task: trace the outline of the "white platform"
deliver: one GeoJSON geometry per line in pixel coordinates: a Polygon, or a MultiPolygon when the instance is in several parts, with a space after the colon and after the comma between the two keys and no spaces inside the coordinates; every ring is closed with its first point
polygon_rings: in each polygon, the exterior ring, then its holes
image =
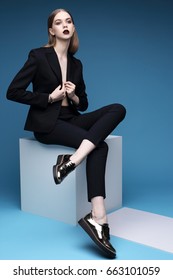
{"type": "MultiPolygon", "coordinates": [[[[69,154],[74,152],[74,149],[55,145],[45,145],[40,143],[34,139],[28,139],[20,138],[20,174],[21,196],[21,209],[24,211],[43,216],[76,225],[78,220],[92,210],[89,201],[88,203],[85,169],[86,161],[82,162],[73,172],[68,175],[60,185],[55,185],[52,172],[52,166],[56,163],[57,155],[60,154],[69,154]]],[[[122,136],[114,136],[110,135],[106,140],[109,147],[109,151],[106,172],[106,189],[107,197],[105,201],[108,213],[122,206],[122,136]]]]}
{"type": "Polygon", "coordinates": [[[158,249],[168,252],[173,253],[173,218],[168,217],[152,213],[134,209],[124,207],[108,215],[108,219],[110,226],[111,230],[111,234],[124,239],[135,242],[152,247],[158,249]]]}

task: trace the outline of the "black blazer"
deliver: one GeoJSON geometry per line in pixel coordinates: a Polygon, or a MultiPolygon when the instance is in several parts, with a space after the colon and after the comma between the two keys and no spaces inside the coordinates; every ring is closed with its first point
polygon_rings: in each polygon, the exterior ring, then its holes
{"type": "MultiPolygon", "coordinates": [[[[24,129],[30,131],[46,133],[50,132],[54,127],[59,114],[62,100],[51,104],[48,101],[48,96],[57,86],[62,85],[62,78],[61,71],[57,55],[53,47],[42,47],[40,48],[31,50],[29,54],[28,59],[22,68],[14,78],[9,87],[7,93],[7,99],[26,104],[30,106],[24,129]],[[33,91],[27,90],[27,89],[31,82],[32,83],[33,91]]],[[[72,55],[68,53],[67,74],[67,81],[73,82],[76,86],[75,94],[80,98],[78,107],[69,100],[69,104],[73,109],[76,114],[81,114],[77,111],[84,111],[87,109],[88,105],[87,95],[85,91],[85,84],[83,78],[82,66],[81,62],[72,55]]]]}

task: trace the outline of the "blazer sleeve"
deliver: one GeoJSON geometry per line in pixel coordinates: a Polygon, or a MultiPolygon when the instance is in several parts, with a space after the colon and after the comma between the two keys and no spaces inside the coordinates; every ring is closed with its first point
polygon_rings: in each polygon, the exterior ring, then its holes
{"type": "Polygon", "coordinates": [[[29,105],[37,106],[41,108],[46,108],[48,105],[48,94],[46,93],[34,92],[27,90],[28,86],[32,83],[36,74],[37,68],[37,57],[34,51],[35,50],[31,50],[28,56],[28,58],[24,65],[14,78],[11,83],[7,91],[7,96],[6,94],[7,99],[24,104],[29,105]]]}

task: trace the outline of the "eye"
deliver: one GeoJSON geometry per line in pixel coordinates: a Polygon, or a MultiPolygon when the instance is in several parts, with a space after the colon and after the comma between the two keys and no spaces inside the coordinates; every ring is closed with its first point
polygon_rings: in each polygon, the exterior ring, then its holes
{"type": "Polygon", "coordinates": [[[61,23],[62,22],[59,21],[55,22],[55,25],[60,25],[61,23]]]}
{"type": "Polygon", "coordinates": [[[68,24],[71,24],[72,22],[71,18],[70,20],[69,18],[67,21],[68,24]]]}

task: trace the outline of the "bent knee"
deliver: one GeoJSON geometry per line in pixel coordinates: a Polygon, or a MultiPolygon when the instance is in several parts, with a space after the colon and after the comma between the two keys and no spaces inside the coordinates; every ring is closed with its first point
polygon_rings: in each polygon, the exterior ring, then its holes
{"type": "Polygon", "coordinates": [[[116,111],[118,111],[120,116],[121,116],[122,121],[125,117],[126,115],[126,108],[121,104],[114,104],[115,110],[116,111]]]}
{"type": "Polygon", "coordinates": [[[122,104],[118,104],[120,105],[120,109],[123,119],[125,118],[126,114],[126,109],[122,104]]]}

